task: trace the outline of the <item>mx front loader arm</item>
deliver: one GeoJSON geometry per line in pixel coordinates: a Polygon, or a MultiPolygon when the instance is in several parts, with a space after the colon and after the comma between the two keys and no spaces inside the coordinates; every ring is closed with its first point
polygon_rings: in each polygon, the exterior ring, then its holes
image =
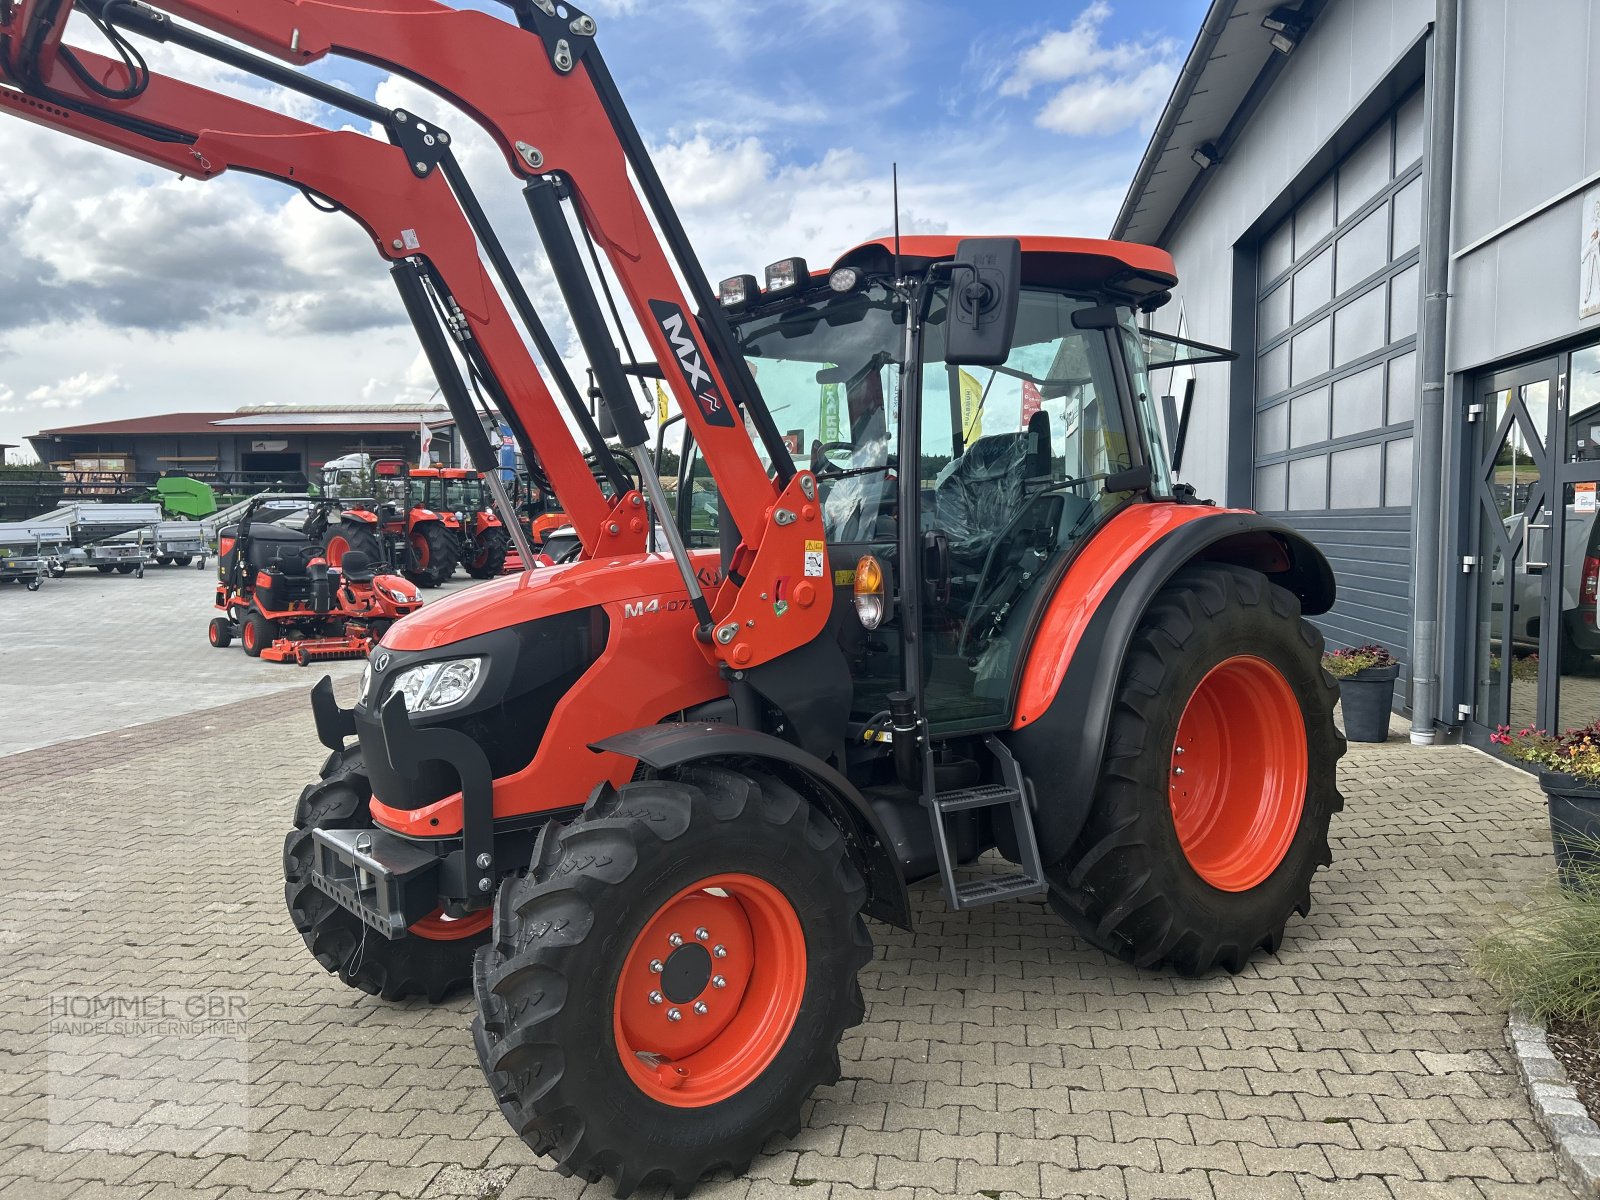
{"type": "MultiPolygon", "coordinates": [[[[662,523],[693,607],[707,656],[736,672],[761,666],[815,641],[825,628],[832,600],[816,481],[797,470],[752,382],[723,316],[592,40],[593,22],[578,10],[546,0],[515,0],[520,28],[478,11],[454,9],[431,0],[160,0],[160,10],[128,0],[76,0],[105,25],[194,48],[197,36],[170,19],[178,15],[299,67],[333,52],[405,75],[475,117],[497,141],[513,172],[524,181],[527,202],[603,395],[658,511],[667,516],[660,484],[648,459],[644,426],[562,209],[570,197],[585,231],[599,242],[660,364],[674,364],[665,374],[742,540],[713,596],[707,599],[670,518],[662,523]],[[770,476],[745,430],[748,419],[774,465],[770,476]],[[673,260],[700,306],[698,318],[678,281],[673,260]],[[669,248],[655,235],[651,215],[659,220],[669,248]]],[[[239,60],[243,52],[213,42],[201,51],[291,87],[282,70],[239,60]]],[[[67,0],[20,0],[23,10],[67,0]]]]}
{"type": "MultiPolygon", "coordinates": [[[[418,173],[411,151],[350,132],[332,132],[150,71],[137,97],[109,103],[52,54],[49,62],[35,61],[29,93],[0,87],[0,110],[187,176],[208,180],[231,169],[280,180],[338,207],[361,224],[387,262],[465,438],[482,429],[442,331],[429,310],[437,301],[452,335],[461,342],[502,409],[517,419],[587,548],[616,552],[642,548],[646,531],[637,495],[625,495],[614,505],[606,499],[572,439],[533,433],[564,428],[561,417],[479,257],[477,242],[441,172],[418,173]]],[[[72,61],[105,86],[126,81],[125,67],[110,58],[68,46],[72,61]]],[[[485,438],[470,447],[476,460],[494,461],[485,438]]]]}

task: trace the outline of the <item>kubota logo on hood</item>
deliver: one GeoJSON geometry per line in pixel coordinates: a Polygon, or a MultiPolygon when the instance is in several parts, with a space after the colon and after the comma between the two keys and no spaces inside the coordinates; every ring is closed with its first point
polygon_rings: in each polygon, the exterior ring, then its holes
{"type": "Polygon", "coordinates": [[[680,307],[669,302],[650,300],[649,304],[652,312],[673,347],[675,358],[688,388],[695,395],[702,417],[708,424],[728,428],[735,427],[734,416],[727,401],[720,393],[706,366],[703,354],[691,332],[689,323],[680,307]]]}

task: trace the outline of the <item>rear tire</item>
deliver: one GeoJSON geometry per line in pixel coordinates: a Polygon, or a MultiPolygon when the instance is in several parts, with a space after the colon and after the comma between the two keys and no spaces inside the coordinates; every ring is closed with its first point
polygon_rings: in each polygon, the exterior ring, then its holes
{"type": "Polygon", "coordinates": [[[185,567],[190,565],[193,560],[193,556],[186,554],[180,554],[172,557],[171,562],[180,567],[185,567]]]}
{"type": "Polygon", "coordinates": [[[1089,817],[1072,849],[1048,869],[1051,905],[1094,945],[1141,968],[1171,967],[1183,975],[1200,975],[1219,965],[1237,973],[1256,949],[1276,953],[1289,915],[1309,912],[1311,878],[1331,858],[1327,834],[1332,815],[1342,807],[1335,767],[1346,746],[1331,720],[1338,689],[1321,669],[1322,633],[1302,618],[1297,598],[1254,571],[1215,563],[1185,568],[1156,596],[1130,644],[1112,713],[1104,762],[1089,817]]]}
{"type": "Polygon", "coordinates": [[[352,522],[341,522],[337,529],[329,533],[324,545],[324,555],[330,567],[340,567],[346,554],[356,551],[367,555],[374,564],[380,564],[384,561],[379,539],[370,529],[352,522]]]}
{"type": "Polygon", "coordinates": [[[216,617],[211,620],[208,630],[209,643],[215,648],[224,649],[231,644],[233,637],[233,624],[225,617],[216,617]]]}
{"type": "Polygon", "coordinates": [[[474,969],[474,1044],[491,1087],[509,1124],[536,1153],[553,1159],[561,1172],[592,1180],[609,1175],[620,1198],[642,1185],[659,1183],[683,1197],[704,1174],[720,1169],[743,1172],[771,1135],[798,1133],[803,1104],[816,1087],[839,1078],[838,1041],[864,1017],[857,972],[871,959],[871,943],[860,914],[867,892],[836,827],[791,788],[774,778],[703,766],[668,777],[599,788],[571,825],[547,824],[536,845],[530,876],[507,882],[495,902],[494,942],[480,953],[474,969]]]}
{"type": "Polygon", "coordinates": [[[459,545],[456,537],[438,521],[428,521],[416,527],[409,536],[408,543],[407,565],[404,574],[418,586],[436,588],[449,579],[455,570],[459,556],[459,545]]]}
{"type": "Polygon", "coordinates": [[[491,579],[503,572],[510,544],[509,538],[504,529],[489,529],[477,542],[478,552],[465,569],[469,576],[476,579],[491,579]]]}
{"type": "Polygon", "coordinates": [[[313,958],[347,985],[389,1001],[421,996],[436,1004],[465,989],[471,981],[473,954],[489,938],[488,910],[451,923],[436,914],[419,923],[434,931],[433,938],[411,934],[393,941],[365,927],[361,921],[315,887],[311,880],[313,829],[374,828],[368,805],[372,794],[358,746],[331,755],[318,783],[304,788],[284,848],[285,899],[292,921],[313,958]]]}
{"type": "Polygon", "coordinates": [[[246,612],[241,628],[241,642],[246,654],[253,658],[259,658],[263,650],[269,647],[275,639],[275,628],[272,623],[258,611],[253,609],[246,612]]]}

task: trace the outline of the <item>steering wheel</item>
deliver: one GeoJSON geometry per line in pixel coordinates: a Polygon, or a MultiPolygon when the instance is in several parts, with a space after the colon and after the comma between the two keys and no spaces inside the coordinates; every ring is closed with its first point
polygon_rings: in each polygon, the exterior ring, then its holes
{"type": "Polygon", "coordinates": [[[855,450],[853,443],[837,441],[823,442],[813,442],[811,453],[810,464],[812,473],[819,476],[824,476],[832,470],[843,471],[850,466],[849,457],[855,450]],[[836,464],[828,457],[834,454],[843,454],[846,461],[836,464]]]}

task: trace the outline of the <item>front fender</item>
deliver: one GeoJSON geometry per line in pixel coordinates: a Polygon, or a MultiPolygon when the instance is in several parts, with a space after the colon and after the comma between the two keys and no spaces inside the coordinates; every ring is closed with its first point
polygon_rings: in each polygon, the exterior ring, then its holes
{"type": "Polygon", "coordinates": [[[780,738],[738,726],[698,723],[666,723],[640,728],[593,743],[591,749],[634,759],[658,771],[714,760],[758,760],[824,810],[845,835],[847,847],[864,875],[869,889],[868,914],[900,928],[911,929],[909,896],[892,850],[893,842],[869,803],[846,778],[821,759],[780,738]]]}
{"type": "Polygon", "coordinates": [[[1138,504],[1114,516],[1068,566],[1038,624],[1021,678],[1013,727],[1002,737],[1031,780],[1050,780],[1050,801],[1040,803],[1036,819],[1045,863],[1057,862],[1068,853],[1088,816],[1101,766],[1111,713],[1128,646],[1152,599],[1182,567],[1193,561],[1227,562],[1257,570],[1298,597],[1304,613],[1314,615],[1329,611],[1337,594],[1333,573],[1322,553],[1300,533],[1253,512],[1187,505],[1138,504]]]}

